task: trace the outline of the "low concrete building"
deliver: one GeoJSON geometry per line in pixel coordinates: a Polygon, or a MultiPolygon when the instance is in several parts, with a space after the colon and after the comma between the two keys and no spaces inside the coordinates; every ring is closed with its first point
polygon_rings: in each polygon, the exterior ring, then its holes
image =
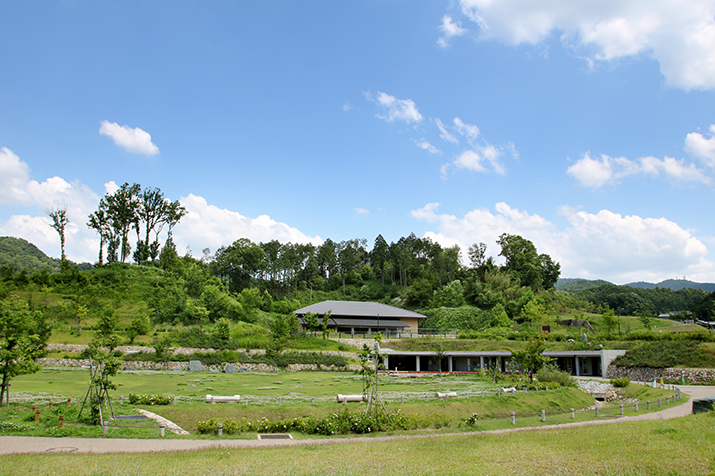
{"type": "Polygon", "coordinates": [[[334,331],[353,335],[379,331],[383,332],[388,331],[392,334],[398,333],[413,334],[418,334],[418,323],[420,319],[426,319],[424,315],[396,307],[374,302],[334,301],[324,301],[294,311],[298,318],[299,330],[306,331],[306,324],[305,317],[307,313],[317,314],[321,326],[325,314],[330,312],[328,323],[328,327],[334,331]]]}
{"type": "MultiPolygon", "coordinates": [[[[451,372],[475,372],[481,369],[492,369],[497,365],[503,373],[510,370],[511,352],[507,351],[445,351],[440,362],[438,362],[437,353],[430,351],[400,351],[384,348],[380,351],[385,357],[385,368],[391,371],[436,371],[451,372]]],[[[606,377],[606,372],[610,364],[617,356],[625,354],[626,350],[594,350],[592,351],[547,351],[542,354],[552,358],[557,367],[576,376],[595,376],[606,377]]]]}

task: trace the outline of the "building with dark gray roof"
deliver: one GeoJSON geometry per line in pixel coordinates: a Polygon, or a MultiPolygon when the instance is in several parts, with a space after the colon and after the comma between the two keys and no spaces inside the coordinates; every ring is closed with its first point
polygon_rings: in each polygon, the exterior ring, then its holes
{"type": "Polygon", "coordinates": [[[424,315],[397,307],[375,302],[331,301],[324,301],[297,310],[293,312],[298,316],[300,330],[306,330],[305,316],[309,313],[317,314],[321,326],[326,313],[330,312],[328,319],[328,327],[337,332],[352,334],[360,334],[379,331],[414,333],[418,333],[418,323],[420,319],[426,319],[424,315]]]}

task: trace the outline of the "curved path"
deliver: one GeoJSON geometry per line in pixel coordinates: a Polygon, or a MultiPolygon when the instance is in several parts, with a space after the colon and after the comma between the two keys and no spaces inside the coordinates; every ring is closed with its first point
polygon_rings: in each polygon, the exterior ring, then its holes
{"type": "Polygon", "coordinates": [[[9,436],[0,436],[0,455],[21,454],[55,453],[59,452],[85,454],[126,453],[142,453],[197,450],[212,448],[248,448],[290,446],[299,446],[364,442],[386,441],[415,438],[431,438],[445,436],[463,436],[479,434],[492,434],[523,431],[533,431],[607,424],[632,421],[666,419],[685,416],[692,413],[692,399],[701,398],[715,394],[715,386],[679,386],[682,392],[687,394],[691,397],[684,403],[655,412],[629,417],[533,427],[507,429],[476,432],[445,433],[441,434],[373,437],[355,437],[320,439],[288,440],[213,440],[133,439],[101,438],[64,438],[9,436]]]}

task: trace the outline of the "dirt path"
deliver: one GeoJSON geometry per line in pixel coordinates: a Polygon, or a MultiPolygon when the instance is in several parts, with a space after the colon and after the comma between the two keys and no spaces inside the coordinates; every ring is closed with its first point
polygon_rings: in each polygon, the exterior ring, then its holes
{"type": "Polygon", "coordinates": [[[211,448],[249,448],[353,443],[358,442],[374,442],[421,438],[431,438],[447,436],[464,436],[478,434],[494,434],[511,432],[548,430],[573,427],[589,426],[646,420],[668,419],[689,415],[692,410],[692,399],[701,398],[715,394],[715,386],[679,386],[682,392],[687,394],[691,397],[684,403],[666,408],[661,411],[629,417],[554,425],[475,432],[467,432],[425,435],[414,435],[371,437],[356,437],[321,439],[289,440],[200,440],[132,439],[98,438],[67,438],[0,436],[0,455],[37,453],[55,453],[59,452],[85,454],[126,453],[142,453],[197,450],[211,448]]]}

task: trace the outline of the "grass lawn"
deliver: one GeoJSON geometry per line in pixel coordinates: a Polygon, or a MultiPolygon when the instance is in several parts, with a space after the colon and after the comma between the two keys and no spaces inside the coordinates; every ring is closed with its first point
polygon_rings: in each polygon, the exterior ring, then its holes
{"type": "MultiPolygon", "coordinates": [[[[144,371],[121,373],[112,380],[119,388],[111,392],[116,415],[137,415],[136,408],[144,408],[161,415],[195,434],[197,421],[211,418],[256,420],[264,417],[272,421],[312,415],[318,417],[330,415],[343,409],[336,401],[335,394],[358,394],[362,392],[362,379],[356,374],[333,372],[299,372],[234,374],[144,371]],[[178,404],[165,406],[133,406],[128,404],[128,393],[149,394],[166,394],[179,396],[178,404]],[[240,395],[250,403],[209,405],[204,402],[205,394],[220,395],[240,395]],[[120,395],[124,395],[124,405],[119,405],[120,395]]],[[[388,411],[420,415],[430,420],[429,427],[411,431],[417,433],[511,428],[510,415],[515,411],[517,418],[516,427],[570,422],[569,408],[577,409],[575,421],[595,419],[594,411],[577,412],[592,405],[594,399],[579,390],[570,388],[496,396],[496,388],[502,387],[480,379],[475,375],[448,375],[413,378],[381,377],[380,393],[388,411]],[[458,393],[459,397],[445,401],[434,398],[435,391],[458,393]],[[474,413],[481,416],[475,427],[462,427],[462,421],[474,413]],[[547,422],[541,423],[540,410],[546,410],[547,422]]],[[[55,436],[101,436],[101,428],[75,424],[78,408],[65,412],[67,397],[77,405],[88,388],[88,371],[79,369],[51,368],[35,374],[18,377],[12,381],[11,409],[0,409],[0,420],[27,426],[12,434],[55,436]],[[31,407],[35,403],[42,411],[42,426],[35,428],[31,407]],[[67,430],[57,433],[56,427],[59,413],[66,413],[67,430]],[[55,402],[53,412],[48,412],[49,401],[55,402]]],[[[674,393],[638,385],[629,385],[624,397],[641,399],[639,413],[646,411],[645,400],[652,400],[652,411],[657,410],[656,399],[674,393]]],[[[112,422],[112,435],[116,437],[156,437],[156,424],[139,427],[130,422],[112,422]]],[[[601,414],[619,415],[619,407],[613,407],[601,410],[601,414]]],[[[350,411],[357,412],[364,410],[364,403],[349,404],[350,411]]],[[[235,438],[255,438],[255,434],[238,434],[235,438]]],[[[632,404],[625,409],[625,415],[635,414],[632,404]]]]}
{"type": "Polygon", "coordinates": [[[636,422],[602,426],[497,434],[484,434],[387,441],[371,441],[347,444],[255,449],[227,448],[190,452],[147,454],[83,455],[57,454],[3,456],[3,474],[110,475],[180,475],[209,474],[242,475],[268,474],[275,475],[316,475],[327,474],[350,475],[528,475],[704,475],[715,469],[715,421],[712,414],[701,414],[665,421],[636,422]]]}

